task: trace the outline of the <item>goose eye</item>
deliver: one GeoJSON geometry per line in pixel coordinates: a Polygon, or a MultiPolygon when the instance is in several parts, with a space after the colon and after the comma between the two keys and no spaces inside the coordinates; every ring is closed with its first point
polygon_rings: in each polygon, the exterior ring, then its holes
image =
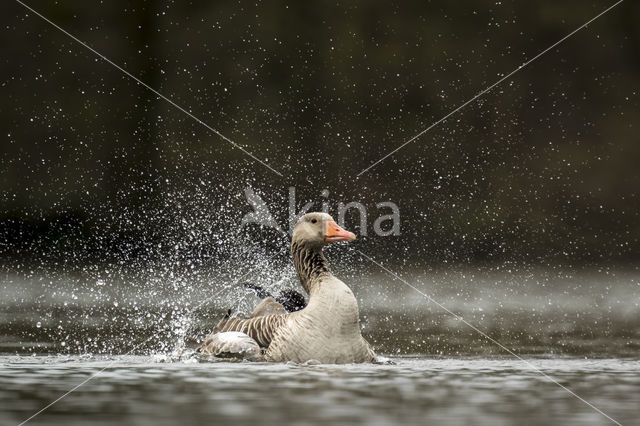
{"type": "Polygon", "coordinates": [[[313,218],[315,219],[313,219],[310,221],[314,224],[317,223],[317,219],[313,218]]]}

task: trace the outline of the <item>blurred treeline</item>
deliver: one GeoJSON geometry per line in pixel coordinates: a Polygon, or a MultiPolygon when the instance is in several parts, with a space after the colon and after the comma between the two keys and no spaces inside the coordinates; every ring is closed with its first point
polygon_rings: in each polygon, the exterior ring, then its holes
{"type": "Polygon", "coordinates": [[[640,3],[625,2],[356,180],[363,169],[609,6],[610,2],[555,1],[299,2],[57,1],[30,1],[32,7],[278,170],[277,175],[16,3],[7,2],[2,19],[0,85],[3,142],[0,152],[0,252],[4,260],[22,259],[59,262],[115,259],[172,249],[178,244],[214,254],[220,234],[238,225],[249,207],[242,195],[245,186],[256,188],[284,224],[289,186],[296,186],[298,204],[322,200],[320,190],[330,189],[330,202],[360,201],[370,206],[369,236],[361,241],[370,253],[398,261],[410,259],[431,263],[480,261],[630,263],[640,259],[640,142],[639,137],[640,3]],[[402,237],[381,238],[370,235],[378,201],[397,202],[402,212],[402,237]]]}

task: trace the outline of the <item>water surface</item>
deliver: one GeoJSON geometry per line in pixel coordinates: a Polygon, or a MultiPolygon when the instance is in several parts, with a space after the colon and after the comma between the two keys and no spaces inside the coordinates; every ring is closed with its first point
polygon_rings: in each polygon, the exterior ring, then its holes
{"type": "MultiPolygon", "coordinates": [[[[607,425],[607,419],[520,361],[509,359],[442,359],[419,357],[393,357],[394,365],[308,365],[232,362],[163,362],[165,357],[127,356],[103,357],[39,356],[34,357],[6,356],[0,359],[0,420],[2,424],[17,424],[91,375],[103,370],[99,375],[31,421],[35,425],[131,424],[144,425],[207,424],[376,424],[527,425],[553,424],[572,425],[607,425]]],[[[640,425],[640,360],[558,358],[554,359],[530,359],[536,366],[625,425],[640,425]]]]}
{"type": "MultiPolygon", "coordinates": [[[[225,285],[224,279],[195,281],[176,287],[174,281],[147,281],[124,276],[111,279],[57,274],[5,274],[0,284],[0,424],[16,425],[90,376],[103,370],[98,376],[33,419],[30,424],[54,425],[297,424],[321,424],[548,425],[612,425],[606,418],[475,331],[398,281],[374,274],[360,276],[343,271],[339,274],[353,289],[360,302],[363,333],[378,353],[392,357],[393,365],[302,365],[235,362],[203,362],[194,358],[170,363],[169,357],[185,338],[203,338],[229,306],[239,311],[251,309],[258,300],[238,285],[225,285]]],[[[570,274],[548,271],[415,273],[404,277],[436,300],[523,357],[624,425],[640,425],[640,276],[637,272],[570,274]]],[[[298,285],[293,279],[283,285],[298,285]]]]}

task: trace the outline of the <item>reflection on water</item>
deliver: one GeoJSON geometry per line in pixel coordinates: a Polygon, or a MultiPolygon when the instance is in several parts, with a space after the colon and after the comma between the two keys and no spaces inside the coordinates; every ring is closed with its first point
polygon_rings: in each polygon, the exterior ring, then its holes
{"type": "MultiPolygon", "coordinates": [[[[468,358],[460,359],[394,358],[395,365],[324,365],[308,366],[291,364],[164,362],[158,357],[120,356],[109,358],[77,357],[28,357],[10,356],[0,358],[0,424],[16,424],[100,369],[107,367],[100,375],[34,419],[33,424],[122,424],[153,425],[197,424],[358,424],[478,424],[482,425],[527,424],[598,425],[607,424],[606,419],[583,403],[517,360],[468,358]]],[[[640,404],[640,362],[632,360],[533,359],[537,366],[623,424],[628,425],[639,424],[638,411],[640,404]]]]}

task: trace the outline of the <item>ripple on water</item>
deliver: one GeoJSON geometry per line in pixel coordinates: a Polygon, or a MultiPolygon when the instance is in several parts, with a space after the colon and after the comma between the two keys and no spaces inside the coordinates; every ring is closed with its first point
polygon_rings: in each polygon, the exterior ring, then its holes
{"type": "MultiPolygon", "coordinates": [[[[458,359],[394,358],[395,365],[312,365],[253,363],[225,363],[155,362],[153,358],[132,356],[83,358],[79,357],[14,357],[0,357],[0,424],[19,422],[87,377],[107,367],[100,375],[45,412],[39,419],[43,423],[85,424],[94,418],[104,424],[167,424],[200,423],[214,418],[220,422],[272,424],[295,421],[310,424],[335,423],[366,424],[512,424],[514,419],[525,418],[528,424],[602,424],[605,418],[520,361],[508,359],[458,359]]],[[[562,359],[531,359],[532,363],[624,424],[638,424],[637,411],[640,404],[640,360],[590,360],[566,358],[562,359]]]]}

